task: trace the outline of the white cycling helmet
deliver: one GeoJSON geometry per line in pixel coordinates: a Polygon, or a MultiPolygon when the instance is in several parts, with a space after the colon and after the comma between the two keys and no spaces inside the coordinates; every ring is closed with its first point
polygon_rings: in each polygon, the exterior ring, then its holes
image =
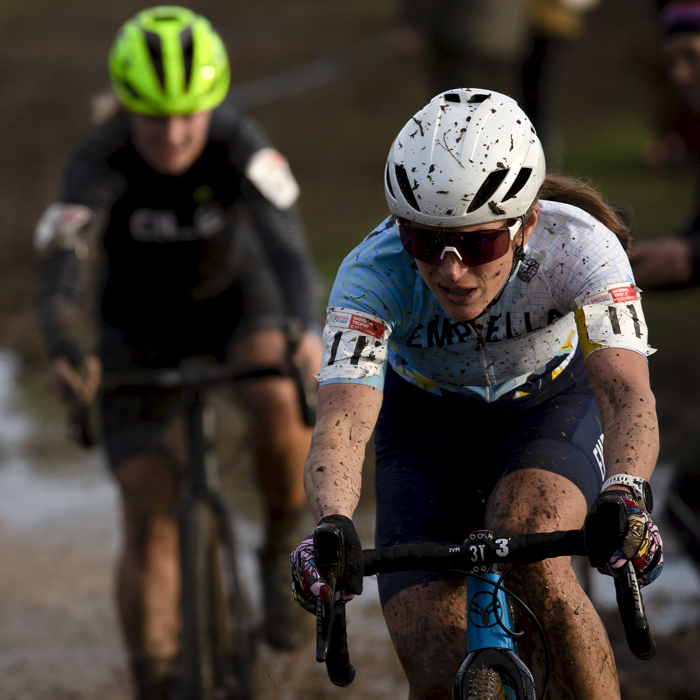
{"type": "Polygon", "coordinates": [[[513,99],[500,93],[479,89],[454,89],[436,96],[405,125],[391,147],[385,172],[385,193],[390,210],[397,217],[419,224],[438,227],[459,227],[523,216],[534,201],[545,176],[545,160],[541,144],[529,119],[513,99]]]}

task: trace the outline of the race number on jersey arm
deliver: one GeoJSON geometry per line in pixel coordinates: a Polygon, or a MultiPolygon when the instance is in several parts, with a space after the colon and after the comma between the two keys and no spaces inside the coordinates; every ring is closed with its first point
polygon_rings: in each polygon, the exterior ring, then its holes
{"type": "Polygon", "coordinates": [[[578,333],[584,357],[601,348],[622,348],[634,350],[647,357],[656,351],[648,346],[648,330],[642,309],[640,289],[624,281],[618,284],[611,284],[586,293],[576,299],[577,308],[575,314],[578,333]]]}
{"type": "Polygon", "coordinates": [[[329,307],[323,334],[323,354],[320,373],[316,376],[320,380],[344,379],[346,380],[361,379],[380,375],[385,361],[390,332],[385,321],[368,313],[341,307],[329,307]]]}

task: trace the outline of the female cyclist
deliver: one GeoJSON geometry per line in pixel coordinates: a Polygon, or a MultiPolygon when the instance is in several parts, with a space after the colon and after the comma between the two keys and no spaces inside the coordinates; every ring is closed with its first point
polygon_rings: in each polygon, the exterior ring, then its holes
{"type": "MultiPolygon", "coordinates": [[[[345,536],[348,574],[340,586],[344,600],[362,591],[361,544],[350,519],[358,502],[365,445],[376,425],[377,547],[424,540],[460,541],[471,530],[485,528],[503,534],[581,528],[594,501],[622,493],[635,525],[603,570],[633,559],[642,585],[656,578],[662,567],[661,541],[645,510],[651,507],[647,481],[657,458],[658,432],[647,368],[647,328],[623,245],[628,237],[623,225],[594,190],[576,181],[546,177],[541,143],[524,112],[508,96],[477,89],[457,89],[438,95],[403,127],[391,148],[385,172],[385,191],[391,214],[345,260],[337,275],[325,323],[318,420],[304,474],[307,495],[318,521],[338,524],[345,536]]],[[[385,620],[410,684],[410,698],[449,698],[454,676],[467,651],[464,578],[403,572],[380,577],[379,585],[385,620]]],[[[542,622],[554,650],[552,698],[619,698],[614,660],[602,623],[579,585],[566,557],[521,569],[515,587],[542,622]]],[[[312,540],[305,540],[292,555],[296,599],[309,610],[323,586],[314,565],[312,540]]]]}
{"type": "MultiPolygon", "coordinates": [[[[280,363],[286,354],[285,319],[293,318],[306,330],[299,345],[299,362],[314,373],[320,364],[321,344],[316,325],[315,275],[295,206],[298,188],[286,162],[252,120],[221,105],[229,88],[230,68],[223,42],[206,19],[178,6],[147,9],[125,23],[115,40],[108,60],[113,89],[123,107],[116,115],[89,131],[74,148],[64,169],[60,202],[50,206],[37,227],[37,245],[45,254],[42,325],[51,358],[54,383],[88,399],[99,383],[100,366],[111,372],[178,365],[184,357],[205,355],[250,365],[280,363]],[[86,280],[85,262],[96,270],[100,341],[96,358],[80,344],[75,323],[86,280]]],[[[177,649],[179,584],[176,509],[181,469],[166,435],[179,399],[176,391],[113,392],[101,398],[106,451],[123,498],[125,545],[118,576],[118,604],[140,700],[165,698],[177,649]]],[[[261,552],[267,640],[276,647],[291,648],[304,640],[306,616],[289,599],[288,553],[300,537],[294,534],[305,503],[301,474],[312,435],[304,425],[292,380],[274,377],[241,390],[257,426],[257,466],[269,513],[267,539],[261,552]]]]}

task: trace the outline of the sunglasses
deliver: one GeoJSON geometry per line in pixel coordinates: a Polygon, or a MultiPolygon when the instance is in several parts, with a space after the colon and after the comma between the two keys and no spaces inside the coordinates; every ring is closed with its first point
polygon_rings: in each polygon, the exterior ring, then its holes
{"type": "Polygon", "coordinates": [[[482,265],[496,260],[504,256],[510,250],[510,244],[521,224],[520,220],[505,228],[474,231],[466,233],[452,233],[423,229],[397,220],[396,225],[402,244],[407,253],[422,262],[435,266],[439,265],[447,252],[454,252],[465,265],[471,267],[482,265]]]}

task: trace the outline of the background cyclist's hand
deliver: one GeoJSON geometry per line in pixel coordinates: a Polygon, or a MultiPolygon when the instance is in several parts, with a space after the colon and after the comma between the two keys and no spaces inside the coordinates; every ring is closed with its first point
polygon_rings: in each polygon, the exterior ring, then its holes
{"type": "Polygon", "coordinates": [[[589,553],[590,562],[602,573],[615,576],[617,570],[629,560],[633,563],[640,588],[646,586],[659,576],[663,568],[663,544],[657,527],[632,494],[622,491],[606,491],[597,498],[586,519],[585,527],[587,547],[591,544],[595,549],[595,543],[601,543],[597,552],[589,553]],[[625,536],[618,541],[612,555],[602,553],[605,548],[606,533],[602,531],[601,524],[596,517],[598,505],[606,501],[622,497],[627,512],[628,526],[625,536]]]}
{"type": "MultiPolygon", "coordinates": [[[[316,599],[320,598],[323,602],[328,602],[331,591],[316,567],[313,537],[309,536],[295,549],[290,558],[293,583],[293,597],[298,604],[309,612],[315,612],[316,599]]],[[[321,519],[318,524],[331,523],[343,532],[345,547],[345,560],[344,564],[345,574],[338,582],[335,599],[345,603],[353,599],[356,594],[361,594],[363,589],[363,571],[361,542],[351,520],[345,516],[334,514],[321,519]]]]}
{"type": "Polygon", "coordinates": [[[95,397],[101,383],[102,375],[101,361],[93,355],[88,355],[84,358],[82,368],[75,369],[68,359],[64,357],[57,358],[51,364],[48,375],[48,383],[52,392],[62,400],[66,400],[75,395],[83,405],[90,405],[95,397]]]}

